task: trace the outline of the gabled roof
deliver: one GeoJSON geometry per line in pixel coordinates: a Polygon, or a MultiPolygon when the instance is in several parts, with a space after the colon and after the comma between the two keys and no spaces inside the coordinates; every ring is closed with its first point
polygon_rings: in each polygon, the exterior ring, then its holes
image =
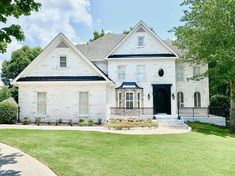
{"type": "Polygon", "coordinates": [[[104,60],[104,59],[109,52],[119,43],[121,42],[126,35],[127,34],[105,34],[104,36],[94,41],[87,44],[79,44],[75,46],[90,60],[93,61],[97,61],[104,60]]]}
{"type": "Polygon", "coordinates": [[[125,36],[121,42],[120,42],[107,54],[105,59],[106,59],[116,51],[124,42],[125,41],[135,32],[140,28],[142,28],[146,29],[149,33],[153,35],[153,37],[157,40],[166,48],[173,54],[174,54],[177,59],[178,57],[178,55],[173,49],[160,39],[160,37],[149,28],[143,21],[139,21],[133,29],[125,36]]]}
{"type": "Polygon", "coordinates": [[[25,68],[12,82],[12,84],[16,84],[16,83],[22,76],[26,77],[28,76],[23,76],[32,70],[35,66],[40,63],[40,62],[51,50],[52,49],[59,45],[61,42],[62,41],[69,47],[75,51],[93,70],[97,72],[97,74],[104,78],[104,80],[108,81],[108,82],[112,83],[108,77],[104,74],[89,60],[76,48],[73,44],[64,34],[60,33],[43,49],[43,51],[25,68]]]}

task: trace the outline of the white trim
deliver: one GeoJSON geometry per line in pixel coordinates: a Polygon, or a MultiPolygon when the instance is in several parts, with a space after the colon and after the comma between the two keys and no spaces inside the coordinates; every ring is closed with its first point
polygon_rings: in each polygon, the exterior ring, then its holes
{"type": "Polygon", "coordinates": [[[173,51],[166,43],[161,40],[159,36],[152,31],[142,20],[138,22],[135,26],[121,41],[107,54],[104,59],[106,60],[109,59],[110,61],[110,58],[108,58],[111,54],[119,48],[119,46],[123,44],[127,39],[128,38],[137,30],[140,25],[144,25],[142,26],[151,34],[165,47],[177,57],[172,57],[175,58],[179,58],[178,54],[173,51]]]}
{"type": "Polygon", "coordinates": [[[135,107],[135,98],[134,94],[135,96],[134,91],[126,91],[125,94],[125,107],[124,105],[125,109],[127,109],[126,104],[126,94],[128,93],[132,93],[133,95],[133,108],[132,109],[136,108],[135,107]]]}
{"type": "Polygon", "coordinates": [[[26,67],[11,83],[11,84],[16,85],[17,80],[23,76],[23,75],[32,70],[32,68],[33,68],[40,63],[51,50],[52,49],[56,47],[59,43],[63,41],[66,44],[78,54],[91,68],[98,73],[98,75],[102,76],[107,82],[111,82],[111,84],[115,84],[113,82],[108,79],[106,75],[105,75],[90,61],[76,48],[73,44],[64,34],[60,33],[44,48],[44,50],[26,67]]]}

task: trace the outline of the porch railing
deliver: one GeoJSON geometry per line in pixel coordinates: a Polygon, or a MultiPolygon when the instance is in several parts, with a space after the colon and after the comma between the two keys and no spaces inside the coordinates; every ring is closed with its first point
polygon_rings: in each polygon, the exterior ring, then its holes
{"type": "Polygon", "coordinates": [[[226,117],[226,113],[224,109],[221,107],[197,107],[199,108],[195,107],[181,107],[179,108],[178,109],[178,116],[185,117],[202,117],[219,116],[226,117]]]}
{"type": "Polygon", "coordinates": [[[143,107],[137,108],[127,109],[123,107],[111,107],[110,110],[110,114],[112,115],[125,116],[123,117],[130,116],[134,117],[149,116],[153,116],[153,108],[151,107],[143,107]]]}

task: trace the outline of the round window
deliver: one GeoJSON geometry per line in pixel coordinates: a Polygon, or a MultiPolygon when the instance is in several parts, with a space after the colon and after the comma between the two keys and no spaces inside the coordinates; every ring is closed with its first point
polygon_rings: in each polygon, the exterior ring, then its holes
{"type": "Polygon", "coordinates": [[[163,69],[159,69],[158,74],[161,78],[164,74],[164,70],[163,69]]]}

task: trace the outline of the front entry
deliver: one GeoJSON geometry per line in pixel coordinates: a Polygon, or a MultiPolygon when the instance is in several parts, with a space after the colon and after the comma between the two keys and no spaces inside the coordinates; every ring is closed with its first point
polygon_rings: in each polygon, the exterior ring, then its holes
{"type": "Polygon", "coordinates": [[[154,84],[153,87],[153,104],[154,114],[162,113],[171,114],[171,84],[154,84]]]}

